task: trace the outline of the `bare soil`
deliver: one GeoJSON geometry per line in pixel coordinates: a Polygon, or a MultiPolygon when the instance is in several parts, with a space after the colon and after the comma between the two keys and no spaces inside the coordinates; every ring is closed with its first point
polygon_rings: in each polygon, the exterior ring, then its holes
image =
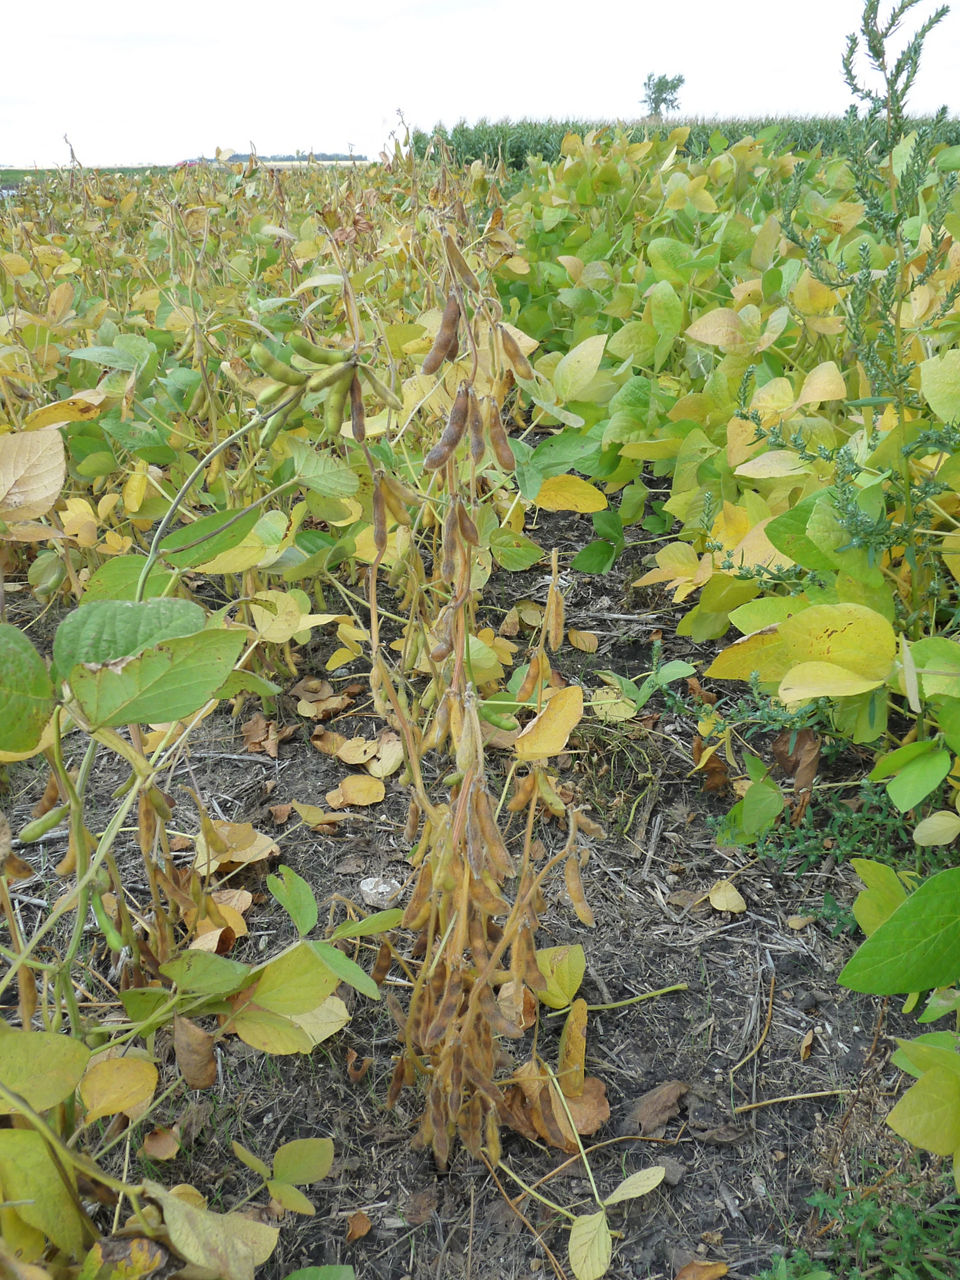
{"type": "MultiPolygon", "coordinates": [[[[894,1036],[910,1030],[882,1000],[855,996],[834,983],[856,940],[823,914],[824,896],[849,907],[859,882],[818,836],[818,800],[812,806],[808,848],[777,859],[718,846],[711,823],[733,799],[704,792],[690,755],[698,707],[657,696],[639,719],[614,726],[587,721],[563,761],[563,779],[605,827],[606,838],[594,840],[584,878],[596,928],[579,925],[558,872],[542,919],[541,946],[582,942],[588,961],[582,993],[591,1006],[610,1005],[669,986],[677,991],[589,1015],[587,1067],[606,1084],[612,1118],[588,1146],[589,1165],[602,1195],[635,1169],[662,1163],[668,1174],[657,1191],[610,1214],[618,1233],[610,1277],[670,1280],[692,1259],[725,1263],[734,1278],[750,1278],[798,1241],[815,1251],[824,1244],[806,1201],[812,1191],[870,1181],[864,1171],[906,1166],[909,1151],[882,1123],[901,1081],[889,1060],[894,1036]],[[716,911],[705,897],[715,881],[732,878],[747,904],[740,915],[716,911]],[[647,1094],[671,1083],[675,1100],[656,1125],[647,1094]]],[[[175,1092],[164,1121],[180,1123],[182,1151],[172,1164],[132,1163],[169,1184],[190,1181],[226,1210],[254,1184],[229,1147],[235,1139],[268,1160],[281,1141],[329,1134],[337,1150],[332,1176],[309,1190],[317,1216],[285,1215],[276,1253],[260,1274],[275,1278],[312,1263],[351,1263],[362,1280],[536,1280],[567,1263],[566,1232],[557,1217],[509,1180],[458,1152],[445,1172],[410,1144],[418,1121],[419,1095],[408,1089],[390,1113],[383,1106],[397,1051],[396,1027],[383,1006],[346,992],[353,1021],[308,1057],[267,1057],[233,1038],[223,1042],[218,1084],[206,1093],[175,1092]],[[348,1051],[373,1061],[359,1083],[348,1072],[348,1051]],[[362,1239],[346,1239],[358,1211],[372,1224],[362,1239]]],[[[359,880],[379,872],[406,881],[405,793],[393,779],[381,807],[356,812],[335,837],[276,825],[269,808],[296,800],[320,805],[346,769],[314,748],[290,698],[282,697],[277,721],[298,727],[276,757],[247,753],[239,725],[258,708],[248,701],[238,720],[225,713],[207,719],[165,788],[176,801],[171,828],[190,835],[199,827],[191,787],[214,816],[252,823],[277,838],[283,860],[307,878],[322,905],[321,924],[342,918],[344,899],[360,903],[359,880]]],[[[652,634],[663,629],[665,657],[709,658],[707,650],[672,639],[674,614],[663,597],[638,602],[628,589],[639,565],[628,560],[603,578],[566,578],[568,625],[599,634],[597,655],[563,649],[556,662],[566,677],[596,685],[595,670],[606,668],[631,677],[650,671],[652,634]]],[[[573,1212],[589,1212],[594,1201],[579,1159],[505,1133],[504,1161],[518,1177],[573,1212]]],[[[15,895],[28,936],[62,888],[53,870],[67,839],[60,830],[24,851],[38,871],[15,895]]],[[[264,889],[260,866],[243,881],[257,894],[248,936],[232,952],[241,961],[273,952],[292,937],[289,922],[264,889]]],[[[31,761],[10,771],[3,806],[17,832],[44,788],[44,767],[31,761]]],[[[545,598],[543,569],[496,579],[484,597],[493,625],[516,598],[545,598]]],[[[102,826],[126,768],[104,753],[97,766],[90,827],[102,826]]],[[[133,828],[122,835],[117,856],[133,897],[145,886],[133,828]]],[[[382,727],[361,700],[328,728],[370,736],[382,727]]],[[[108,998],[109,960],[93,950],[87,984],[91,1002],[108,998]]],[[[550,531],[565,554],[589,538],[588,522],[569,518],[550,531]]],[[[332,645],[324,638],[301,654],[298,676],[320,674],[332,645]]],[[[156,1041],[163,1088],[177,1078],[169,1032],[156,1041]]],[[[540,1052],[555,1057],[560,1018],[542,1019],[540,1052]]],[[[360,665],[336,674],[341,683],[363,678],[360,665]]],[[[8,596],[10,620],[26,601],[8,596]]]]}

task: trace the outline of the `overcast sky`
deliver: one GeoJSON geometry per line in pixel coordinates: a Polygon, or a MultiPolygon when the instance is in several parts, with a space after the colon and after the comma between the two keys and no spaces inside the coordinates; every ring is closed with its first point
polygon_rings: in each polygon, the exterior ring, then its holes
{"type": "MultiPolygon", "coordinates": [[[[245,152],[252,141],[261,154],[349,150],[375,156],[398,125],[398,109],[409,125],[428,129],[439,120],[521,118],[634,119],[641,114],[642,83],[649,72],[685,75],[680,112],[696,116],[842,114],[850,102],[839,68],[846,34],[858,28],[863,0],[679,0],[606,0],[575,4],[565,0],[290,0],[281,3],[213,0],[99,0],[92,4],[50,0],[38,6],[25,1],[3,5],[2,38],[5,54],[0,82],[0,164],[49,166],[69,162],[66,133],[83,165],[169,163],[228,147],[245,152]]],[[[933,32],[910,104],[913,111],[960,110],[960,6],[933,32]]],[[[925,0],[907,17],[907,32],[934,9],[933,0],[925,0]]]]}

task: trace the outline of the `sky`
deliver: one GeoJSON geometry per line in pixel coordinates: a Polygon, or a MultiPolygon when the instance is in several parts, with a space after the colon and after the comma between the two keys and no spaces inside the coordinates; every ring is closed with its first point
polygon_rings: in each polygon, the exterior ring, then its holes
{"type": "MultiPolygon", "coordinates": [[[[0,165],[45,167],[70,163],[66,133],[80,162],[88,167],[142,163],[165,164],[226,149],[273,154],[350,151],[374,157],[404,125],[429,129],[438,121],[560,118],[633,120],[643,115],[642,90],[647,73],[685,76],[679,104],[682,115],[708,117],[842,114],[851,103],[839,66],[847,34],[859,28],[863,0],[681,0],[607,0],[573,4],[568,0],[350,0],[282,0],[161,0],[99,0],[94,4],[47,0],[39,9],[28,3],[6,4],[1,28],[5,54],[0,82],[0,165]]],[[[952,115],[960,114],[960,6],[931,35],[908,108],[922,114],[946,105],[952,115]]],[[[906,35],[935,8],[934,0],[922,0],[903,23],[906,35]]]]}

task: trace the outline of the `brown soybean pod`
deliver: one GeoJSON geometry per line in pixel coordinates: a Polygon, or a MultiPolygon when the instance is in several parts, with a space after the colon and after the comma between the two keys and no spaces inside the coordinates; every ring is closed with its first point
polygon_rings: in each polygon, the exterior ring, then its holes
{"type": "Polygon", "coordinates": [[[372,505],[374,544],[379,553],[383,553],[387,544],[387,531],[386,508],[382,486],[379,481],[375,479],[373,484],[372,505]]]}
{"type": "Polygon", "coordinates": [[[504,471],[515,471],[516,462],[507,433],[503,425],[498,405],[492,400],[488,426],[488,430],[491,446],[497,462],[504,471]]]}
{"type": "Polygon", "coordinates": [[[485,444],[483,432],[483,418],[481,413],[479,400],[472,386],[469,393],[468,423],[470,436],[470,451],[473,462],[477,465],[481,461],[485,450],[485,444]]]}
{"type": "Polygon", "coordinates": [[[362,444],[365,439],[365,419],[362,392],[359,376],[355,372],[350,385],[351,417],[351,424],[353,437],[358,444],[362,444]]]}
{"type": "Polygon", "coordinates": [[[425,470],[437,470],[447,462],[462,439],[466,427],[469,403],[469,384],[462,380],[450,411],[446,425],[439,441],[426,455],[423,465],[425,470]]]}
{"type": "Polygon", "coordinates": [[[478,279],[466,262],[461,252],[449,234],[443,237],[449,263],[451,267],[459,277],[465,286],[474,293],[480,293],[480,285],[478,279]]]}
{"type": "Polygon", "coordinates": [[[422,365],[422,373],[433,374],[438,370],[450,351],[457,342],[457,334],[460,316],[459,304],[455,292],[450,290],[442,316],[441,324],[433,344],[422,365]]]}
{"type": "Polygon", "coordinates": [[[502,325],[497,325],[497,331],[500,337],[504,353],[516,376],[525,380],[532,379],[534,375],[532,367],[510,331],[502,325]]]}
{"type": "Polygon", "coordinates": [[[440,573],[441,579],[448,584],[453,584],[456,576],[456,559],[457,537],[459,526],[457,511],[458,500],[456,498],[451,504],[445,516],[442,535],[442,542],[443,554],[440,573]]]}
{"type": "Polygon", "coordinates": [[[455,500],[459,529],[464,541],[475,547],[479,547],[479,535],[476,525],[458,496],[455,500]]]}

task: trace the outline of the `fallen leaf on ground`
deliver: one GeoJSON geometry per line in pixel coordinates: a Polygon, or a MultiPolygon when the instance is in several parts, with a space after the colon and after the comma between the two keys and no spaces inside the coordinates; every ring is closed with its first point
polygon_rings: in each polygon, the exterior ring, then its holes
{"type": "Polygon", "coordinates": [[[364,774],[352,774],[343,779],[337,788],[327,793],[326,800],[332,809],[338,809],[348,806],[369,806],[384,800],[385,792],[383,781],[364,774]]]}
{"type": "Polygon", "coordinates": [[[730,880],[722,880],[715,883],[709,891],[709,901],[715,910],[739,914],[745,912],[747,904],[735,885],[730,880]]]}
{"type": "Polygon", "coordinates": [[[628,1121],[637,1127],[642,1136],[661,1136],[657,1131],[662,1131],[670,1120],[680,1113],[679,1101],[690,1089],[686,1083],[674,1080],[663,1083],[641,1096],[628,1113],[628,1121]]]}
{"type": "Polygon", "coordinates": [[[348,1228],[345,1242],[350,1243],[365,1237],[371,1229],[372,1223],[367,1214],[361,1210],[351,1214],[348,1220],[348,1228]]]}
{"type": "Polygon", "coordinates": [[[799,1055],[801,1061],[807,1061],[811,1056],[814,1039],[814,1033],[813,1029],[809,1029],[802,1038],[800,1045],[799,1055]]]}
{"type": "Polygon", "coordinates": [[[272,759],[276,759],[278,754],[278,728],[275,720],[267,720],[261,712],[257,712],[252,718],[241,725],[241,731],[247,752],[252,753],[263,753],[272,759]]]}
{"type": "Polygon", "coordinates": [[[153,1160],[168,1160],[174,1158],[180,1150],[180,1141],[175,1129],[167,1128],[157,1128],[146,1135],[143,1143],[142,1154],[153,1160]]]}
{"type": "Polygon", "coordinates": [[[739,1142],[746,1136],[746,1131],[731,1122],[706,1130],[691,1130],[692,1135],[699,1141],[719,1145],[727,1145],[739,1142]]]}
{"type": "Polygon", "coordinates": [[[717,1262],[704,1262],[695,1260],[682,1267],[673,1280],[719,1280],[728,1274],[728,1267],[725,1263],[717,1262]]]}
{"type": "Polygon", "coordinates": [[[407,1222],[412,1226],[418,1226],[429,1220],[438,1203],[438,1190],[436,1184],[431,1184],[414,1193],[405,1201],[401,1201],[401,1210],[407,1222]]]}
{"type": "Polygon", "coordinates": [[[796,931],[803,929],[815,921],[816,917],[812,916],[791,915],[786,922],[789,928],[796,931]]]}

